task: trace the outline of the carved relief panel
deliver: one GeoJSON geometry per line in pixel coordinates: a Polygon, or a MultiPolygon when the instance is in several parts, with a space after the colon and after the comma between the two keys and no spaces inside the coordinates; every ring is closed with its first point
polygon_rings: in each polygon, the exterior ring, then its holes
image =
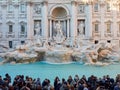
{"type": "Polygon", "coordinates": [[[81,4],[79,5],[78,6],[78,14],[82,14],[85,13],[85,5],[81,4]]]}
{"type": "Polygon", "coordinates": [[[35,4],[34,7],[34,13],[37,14],[41,14],[42,10],[41,9],[41,4],[35,4]]]}

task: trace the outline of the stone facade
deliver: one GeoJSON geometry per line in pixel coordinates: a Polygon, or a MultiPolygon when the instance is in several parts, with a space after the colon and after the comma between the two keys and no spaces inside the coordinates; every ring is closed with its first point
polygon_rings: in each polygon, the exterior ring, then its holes
{"type": "Polygon", "coordinates": [[[55,23],[60,22],[63,34],[66,38],[67,39],[75,40],[79,35],[82,35],[82,39],[85,41],[90,40],[96,43],[103,41],[104,42],[109,42],[117,44],[118,47],[120,47],[120,4],[119,0],[87,0],[90,2],[82,2],[85,0],[0,0],[0,44],[5,45],[10,48],[14,48],[16,45],[24,43],[28,41],[29,40],[33,41],[36,35],[40,35],[43,40],[47,40],[52,39],[55,34],[55,23]]]}

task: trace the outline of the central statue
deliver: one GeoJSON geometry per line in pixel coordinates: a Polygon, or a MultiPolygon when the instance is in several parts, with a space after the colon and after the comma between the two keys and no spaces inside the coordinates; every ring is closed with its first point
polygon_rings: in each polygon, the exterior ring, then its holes
{"type": "Polygon", "coordinates": [[[64,37],[62,30],[62,27],[60,21],[58,21],[55,25],[56,35],[54,36],[54,40],[55,40],[57,44],[61,44],[65,38],[64,37]]]}
{"type": "Polygon", "coordinates": [[[58,35],[63,36],[62,28],[59,20],[57,24],[56,22],[55,28],[57,32],[56,37],[58,35]]]}

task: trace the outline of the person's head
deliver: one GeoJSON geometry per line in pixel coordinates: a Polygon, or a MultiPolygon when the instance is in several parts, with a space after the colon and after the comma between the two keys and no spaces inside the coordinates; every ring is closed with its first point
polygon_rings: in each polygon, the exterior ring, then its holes
{"type": "Polygon", "coordinates": [[[71,74],[68,78],[68,79],[72,79],[72,78],[71,74]]]}
{"type": "Polygon", "coordinates": [[[64,77],[63,79],[62,77],[62,83],[66,82],[65,81],[64,77]]]}
{"type": "Polygon", "coordinates": [[[40,81],[40,78],[37,78],[37,81],[40,81]]]}
{"type": "Polygon", "coordinates": [[[59,77],[57,76],[56,75],[55,81],[59,81],[59,77]]]}
{"type": "Polygon", "coordinates": [[[2,80],[2,76],[0,76],[0,80],[2,80]]]}
{"type": "Polygon", "coordinates": [[[7,73],[4,75],[7,77],[10,75],[7,73]]]}

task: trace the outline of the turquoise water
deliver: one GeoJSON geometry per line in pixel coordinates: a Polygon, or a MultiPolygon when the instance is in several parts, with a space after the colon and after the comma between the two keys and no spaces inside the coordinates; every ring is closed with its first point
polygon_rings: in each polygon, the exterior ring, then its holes
{"type": "Polygon", "coordinates": [[[54,78],[59,75],[60,79],[63,78],[67,79],[69,75],[73,75],[71,76],[74,77],[76,73],[77,74],[81,77],[82,75],[86,75],[86,77],[88,77],[93,74],[94,75],[99,76],[97,77],[102,77],[103,75],[107,75],[108,73],[111,77],[115,78],[117,74],[120,74],[120,64],[111,65],[105,66],[96,66],[86,65],[79,63],[62,64],[51,64],[44,62],[35,62],[37,63],[25,64],[16,64],[14,65],[10,64],[0,65],[0,75],[2,75],[4,77],[5,74],[8,73],[12,76],[12,81],[15,76],[20,74],[21,76],[21,74],[26,75],[28,75],[34,78],[40,77],[42,81],[46,78],[50,79],[53,85],[54,78]]]}

